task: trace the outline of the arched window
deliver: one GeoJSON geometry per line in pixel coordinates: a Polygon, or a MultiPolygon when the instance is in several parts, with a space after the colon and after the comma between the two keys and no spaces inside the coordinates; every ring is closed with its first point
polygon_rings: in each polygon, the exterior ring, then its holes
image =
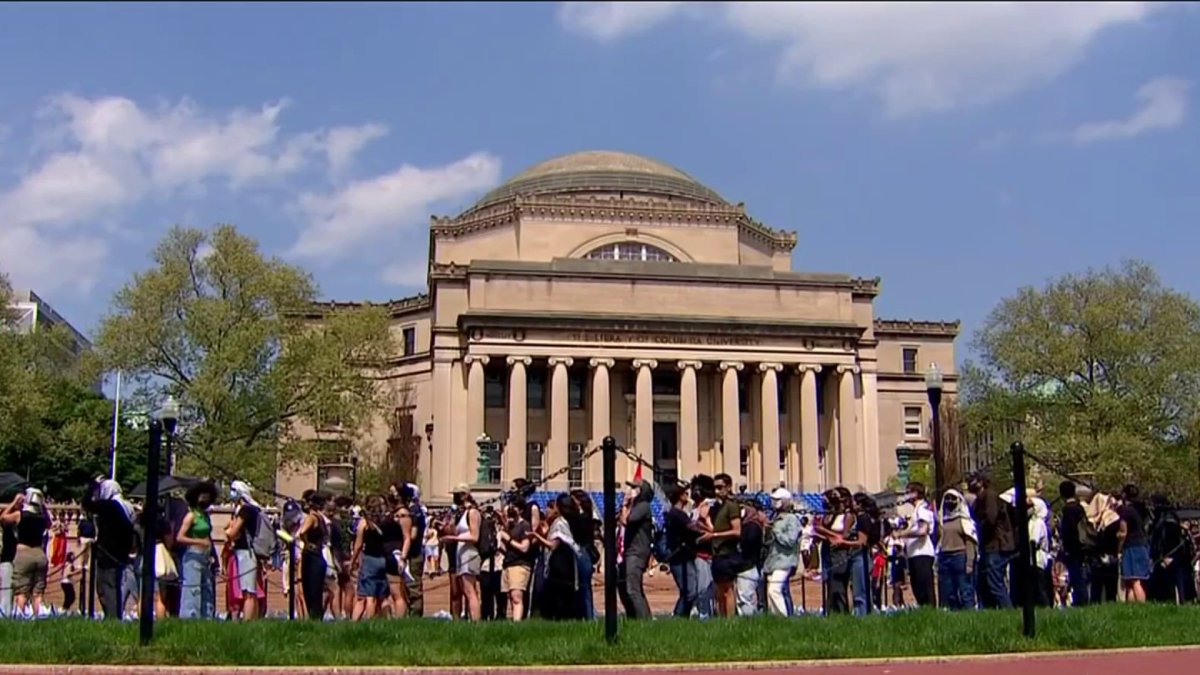
{"type": "Polygon", "coordinates": [[[677,262],[676,258],[666,251],[653,245],[630,241],[602,245],[582,256],[587,259],[604,260],[643,261],[677,262]]]}

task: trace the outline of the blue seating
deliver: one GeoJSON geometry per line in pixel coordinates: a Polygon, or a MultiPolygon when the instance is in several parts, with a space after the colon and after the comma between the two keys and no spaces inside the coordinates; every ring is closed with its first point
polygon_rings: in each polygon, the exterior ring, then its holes
{"type": "MultiPolygon", "coordinates": [[[[824,509],[821,495],[817,493],[793,493],[795,508],[799,511],[807,511],[813,513],[822,513],[824,509]]],[[[540,491],[532,494],[530,500],[538,505],[544,512],[559,493],[551,491],[540,491]]],[[[753,499],[759,503],[766,512],[771,513],[771,502],[769,493],[765,492],[740,494],[741,499],[753,499]]],[[[665,511],[669,509],[661,494],[657,494],[651,506],[652,514],[656,522],[661,523],[665,511]]],[[[590,492],[598,514],[603,518],[603,492],[590,492]]],[[[618,510],[622,506],[625,494],[619,491],[616,496],[616,503],[618,510]]]]}

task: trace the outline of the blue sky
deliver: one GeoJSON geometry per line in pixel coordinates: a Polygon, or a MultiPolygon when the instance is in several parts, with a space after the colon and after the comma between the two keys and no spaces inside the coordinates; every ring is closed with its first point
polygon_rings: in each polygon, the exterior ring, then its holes
{"type": "Polygon", "coordinates": [[[116,288],[149,263],[148,250],[172,223],[203,226],[228,220],[259,239],[265,249],[311,268],[327,298],[380,300],[420,290],[429,214],[454,214],[493,184],[542,159],[581,149],[615,149],[641,153],[679,166],[773,227],[797,230],[796,269],[883,277],[877,316],[964,320],[967,337],[1001,297],[1059,274],[1139,256],[1153,263],[1168,284],[1197,295],[1200,283],[1193,270],[1200,219],[1200,131],[1193,105],[1200,74],[1200,12],[1195,5],[1000,3],[982,5],[671,3],[368,5],[336,4],[97,4],[80,5],[10,4],[0,7],[0,263],[18,287],[31,286],[85,331],[92,331],[116,288]]]}

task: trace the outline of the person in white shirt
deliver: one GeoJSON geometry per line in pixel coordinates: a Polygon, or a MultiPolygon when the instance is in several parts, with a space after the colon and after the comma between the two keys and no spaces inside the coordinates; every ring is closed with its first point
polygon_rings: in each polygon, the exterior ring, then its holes
{"type": "Polygon", "coordinates": [[[910,482],[906,489],[906,500],[914,505],[914,510],[906,529],[895,535],[905,543],[905,555],[913,594],[918,607],[936,606],[933,572],[936,552],[933,539],[936,516],[926,499],[926,488],[921,482],[910,482]]]}

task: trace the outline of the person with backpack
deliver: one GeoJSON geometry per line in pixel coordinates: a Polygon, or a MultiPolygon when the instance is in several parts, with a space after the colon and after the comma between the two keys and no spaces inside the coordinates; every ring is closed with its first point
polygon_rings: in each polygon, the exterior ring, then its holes
{"type": "Polygon", "coordinates": [[[256,541],[264,530],[267,535],[264,539],[274,540],[273,531],[263,515],[262,508],[254,498],[251,485],[243,481],[235,480],[230,484],[230,497],[235,506],[234,514],[225,529],[226,541],[232,542],[233,553],[227,571],[232,601],[230,611],[233,616],[251,620],[261,617],[259,604],[265,602],[266,595],[259,555],[255,548],[256,541]]]}
{"type": "Polygon", "coordinates": [[[1078,607],[1087,606],[1090,601],[1090,579],[1089,558],[1094,555],[1098,534],[1078,498],[1076,484],[1068,480],[1059,484],[1059,494],[1064,503],[1059,524],[1059,532],[1062,549],[1061,554],[1067,572],[1071,595],[1071,605],[1078,607]]]}
{"type": "Polygon", "coordinates": [[[652,615],[644,587],[644,577],[652,552],[654,533],[654,524],[651,506],[654,495],[653,485],[645,480],[627,483],[632,490],[625,498],[620,519],[624,526],[624,560],[619,573],[624,582],[619,585],[620,596],[628,618],[635,619],[651,619],[652,615]]]}

